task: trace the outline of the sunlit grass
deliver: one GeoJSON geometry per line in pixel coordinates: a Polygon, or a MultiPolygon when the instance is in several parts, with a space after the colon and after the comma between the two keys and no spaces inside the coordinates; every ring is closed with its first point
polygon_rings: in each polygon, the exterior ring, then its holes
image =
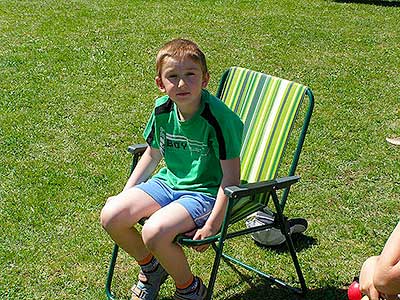
{"type": "MultiPolygon", "coordinates": [[[[313,88],[316,99],[315,110],[297,172],[302,176],[301,183],[294,187],[287,206],[288,215],[304,217],[309,221],[308,238],[299,243],[299,256],[310,290],[309,299],[346,299],[343,290],[357,273],[364,258],[379,252],[397,220],[400,188],[400,149],[387,145],[385,136],[400,135],[400,52],[399,7],[381,5],[327,1],[169,1],[2,1],[0,8],[0,299],[103,299],[105,277],[113,243],[99,225],[98,216],[105,199],[121,190],[128,173],[129,157],[125,150],[129,144],[143,142],[141,134],[158,92],[154,84],[154,62],[157,49],[170,38],[183,37],[195,40],[206,53],[211,74],[210,91],[215,92],[221,73],[230,66],[238,65],[300,82],[313,88]]],[[[292,295],[268,286],[257,277],[243,271],[238,274],[224,263],[216,285],[215,299],[292,299],[292,295]]],[[[253,256],[257,264],[292,282],[296,281],[285,252],[256,247],[250,239],[243,239],[231,247],[241,250],[243,256],[253,256]]],[[[116,291],[125,298],[138,269],[123,253],[118,268],[116,291]]],[[[211,252],[200,255],[187,249],[194,271],[206,280],[211,263],[211,252]]],[[[160,297],[167,300],[173,292],[173,284],[169,280],[160,297]]]]}

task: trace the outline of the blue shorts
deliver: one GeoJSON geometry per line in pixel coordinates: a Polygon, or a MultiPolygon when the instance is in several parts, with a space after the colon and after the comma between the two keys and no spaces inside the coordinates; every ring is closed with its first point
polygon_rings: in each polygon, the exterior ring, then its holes
{"type": "Polygon", "coordinates": [[[171,188],[163,181],[157,178],[148,179],[148,181],[135,186],[149,195],[162,207],[163,207],[173,202],[178,203],[184,207],[188,211],[198,229],[199,228],[203,227],[211,212],[215,204],[216,199],[203,193],[184,190],[175,190],[171,188]]]}

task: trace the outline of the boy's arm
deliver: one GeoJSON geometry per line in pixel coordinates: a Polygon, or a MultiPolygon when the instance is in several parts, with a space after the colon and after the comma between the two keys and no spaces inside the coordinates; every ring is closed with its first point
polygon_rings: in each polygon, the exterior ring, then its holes
{"type": "MultiPolygon", "coordinates": [[[[238,157],[233,159],[220,161],[223,174],[222,180],[218,192],[215,205],[210,215],[205,224],[201,229],[197,230],[193,238],[195,240],[200,240],[210,236],[215,235],[219,231],[222,224],[226,209],[227,205],[228,199],[224,192],[224,188],[228,186],[240,184],[240,158],[238,157]]],[[[196,250],[201,252],[207,249],[209,245],[203,245],[194,247],[196,250]]]]}
{"type": "Polygon", "coordinates": [[[126,190],[148,179],[153,172],[156,168],[162,157],[159,149],[153,148],[148,146],[139,161],[128,180],[124,188],[126,190]]]}
{"type": "Polygon", "coordinates": [[[400,221],[393,231],[386,243],[380,255],[377,260],[376,268],[373,280],[374,284],[378,291],[384,294],[391,295],[400,294],[400,221]]]}

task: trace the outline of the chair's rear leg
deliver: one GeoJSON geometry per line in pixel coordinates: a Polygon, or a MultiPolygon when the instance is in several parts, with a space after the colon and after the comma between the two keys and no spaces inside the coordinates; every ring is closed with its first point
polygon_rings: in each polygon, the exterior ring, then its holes
{"type": "Polygon", "coordinates": [[[276,209],[278,221],[281,226],[281,230],[285,237],[286,243],[289,249],[290,254],[292,258],[295,268],[296,272],[298,276],[301,287],[302,292],[304,293],[307,291],[307,287],[305,281],[297,256],[291,236],[289,233],[288,223],[285,219],[276,193],[274,190],[271,194],[272,194],[272,198],[276,209]]]}
{"type": "Polygon", "coordinates": [[[307,288],[303,274],[300,267],[296,252],[294,246],[293,241],[291,237],[288,233],[287,230],[285,236],[288,248],[295,266],[296,271],[298,276],[301,287],[302,292],[305,293],[307,290],[307,288]]]}

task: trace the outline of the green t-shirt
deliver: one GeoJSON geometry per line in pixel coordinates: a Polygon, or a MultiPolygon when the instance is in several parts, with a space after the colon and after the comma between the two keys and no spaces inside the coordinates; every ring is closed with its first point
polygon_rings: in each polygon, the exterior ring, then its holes
{"type": "Polygon", "coordinates": [[[151,147],[159,149],[164,159],[166,166],[159,171],[154,177],[164,180],[171,188],[179,190],[187,190],[205,193],[216,197],[222,178],[222,172],[220,160],[232,159],[240,156],[243,128],[243,124],[238,116],[227,107],[221,100],[210,94],[207,90],[203,90],[199,109],[192,118],[186,121],[179,121],[176,104],[167,96],[162,97],[156,100],[155,107],[145,129],[143,136],[151,147]]]}

